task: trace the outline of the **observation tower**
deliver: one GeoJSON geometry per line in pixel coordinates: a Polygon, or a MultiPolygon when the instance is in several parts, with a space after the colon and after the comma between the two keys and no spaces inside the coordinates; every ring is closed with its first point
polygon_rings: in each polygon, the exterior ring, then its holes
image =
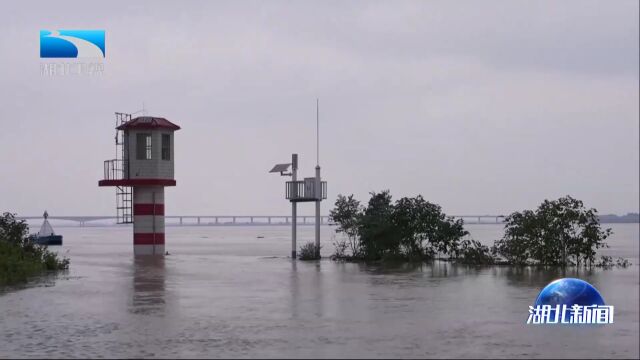
{"type": "Polygon", "coordinates": [[[131,114],[116,113],[116,158],[104,161],[104,178],[97,183],[100,187],[111,186],[116,188],[117,223],[133,223],[133,242],[135,255],[165,255],[164,187],[177,185],[174,176],[174,132],[181,128],[165,118],[146,116],[132,118],[131,114]]]}

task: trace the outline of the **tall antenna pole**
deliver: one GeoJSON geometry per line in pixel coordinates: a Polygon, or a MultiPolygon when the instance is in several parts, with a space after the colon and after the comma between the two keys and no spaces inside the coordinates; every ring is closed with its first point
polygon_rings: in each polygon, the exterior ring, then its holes
{"type": "Polygon", "coordinates": [[[316,115],[317,129],[317,164],[315,168],[315,182],[314,186],[315,198],[316,198],[315,203],[315,254],[317,259],[320,259],[320,224],[321,220],[320,213],[320,203],[322,199],[321,179],[319,161],[319,100],[317,97],[317,111],[316,115]]]}
{"type": "Polygon", "coordinates": [[[319,166],[319,100],[317,97],[317,166],[319,166]]]}

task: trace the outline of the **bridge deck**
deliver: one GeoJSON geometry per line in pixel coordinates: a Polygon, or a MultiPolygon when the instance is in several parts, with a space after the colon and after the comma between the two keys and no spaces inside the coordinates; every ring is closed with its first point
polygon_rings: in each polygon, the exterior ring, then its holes
{"type": "MultiPolygon", "coordinates": [[[[290,215],[173,215],[164,217],[174,221],[166,221],[167,225],[228,225],[289,225],[292,221],[290,215]]],[[[109,220],[115,223],[118,218],[115,216],[49,216],[48,220],[56,220],[76,222],[81,226],[88,222],[92,222],[109,220]]],[[[491,223],[493,224],[502,222],[505,216],[497,215],[465,215],[461,216],[452,216],[457,219],[463,219],[468,223],[491,223]]],[[[296,217],[298,225],[315,224],[315,216],[311,215],[305,215],[296,217]]],[[[16,219],[23,220],[40,220],[43,216],[20,216],[16,219]]],[[[329,216],[321,216],[321,224],[326,224],[331,225],[329,216]]]]}

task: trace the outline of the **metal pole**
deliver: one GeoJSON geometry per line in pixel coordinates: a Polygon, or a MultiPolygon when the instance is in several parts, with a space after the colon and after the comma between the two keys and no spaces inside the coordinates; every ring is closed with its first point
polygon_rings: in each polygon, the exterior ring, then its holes
{"type": "Polygon", "coordinates": [[[315,191],[316,199],[315,203],[316,207],[315,212],[315,237],[316,257],[319,258],[320,256],[320,205],[322,197],[321,190],[320,170],[320,166],[316,166],[315,171],[316,169],[315,180],[315,191]]]}
{"type": "Polygon", "coordinates": [[[153,206],[152,215],[153,213],[152,220],[153,241],[153,245],[152,254],[155,255],[156,253],[156,196],[156,192],[152,190],[152,202],[153,206]]]}
{"type": "MultiPolygon", "coordinates": [[[[292,201],[292,233],[291,256],[293,260],[297,258],[296,254],[297,228],[297,201],[292,201]]],[[[298,158],[298,154],[292,154],[292,190],[293,194],[292,199],[297,198],[297,178],[298,158]]]]}
{"type": "Polygon", "coordinates": [[[317,166],[319,166],[319,100],[317,97],[317,125],[317,147],[316,151],[317,153],[317,166]]]}
{"type": "Polygon", "coordinates": [[[316,207],[315,212],[315,242],[316,258],[320,259],[320,203],[322,199],[322,194],[320,170],[319,161],[319,100],[317,97],[316,110],[316,114],[317,150],[316,148],[317,156],[317,164],[315,170],[315,184],[314,188],[316,200],[315,203],[316,207]]]}

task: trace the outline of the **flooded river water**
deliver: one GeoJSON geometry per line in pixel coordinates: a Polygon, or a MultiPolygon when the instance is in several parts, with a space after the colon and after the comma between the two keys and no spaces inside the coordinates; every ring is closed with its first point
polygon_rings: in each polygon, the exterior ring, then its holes
{"type": "MultiPolygon", "coordinates": [[[[0,289],[0,357],[426,357],[609,357],[639,358],[639,295],[638,224],[615,224],[606,254],[626,257],[634,264],[627,269],[566,271],[528,268],[455,266],[444,262],[431,265],[377,266],[334,262],[326,258],[317,262],[293,261],[286,257],[290,248],[288,227],[274,226],[219,227],[201,226],[167,227],[167,249],[171,254],[163,259],[134,259],[132,252],[132,232],[130,227],[76,227],[56,228],[64,237],[65,245],[57,250],[71,259],[71,269],[63,275],[43,277],[20,288],[0,289]],[[555,278],[576,276],[592,283],[615,310],[615,324],[594,326],[527,326],[528,308],[542,287],[555,278]]],[[[499,225],[467,225],[473,237],[489,244],[503,231],[499,225]]],[[[333,252],[331,227],[323,227],[323,255],[333,252]]],[[[299,227],[300,244],[312,239],[313,227],[299,227]]]]}

